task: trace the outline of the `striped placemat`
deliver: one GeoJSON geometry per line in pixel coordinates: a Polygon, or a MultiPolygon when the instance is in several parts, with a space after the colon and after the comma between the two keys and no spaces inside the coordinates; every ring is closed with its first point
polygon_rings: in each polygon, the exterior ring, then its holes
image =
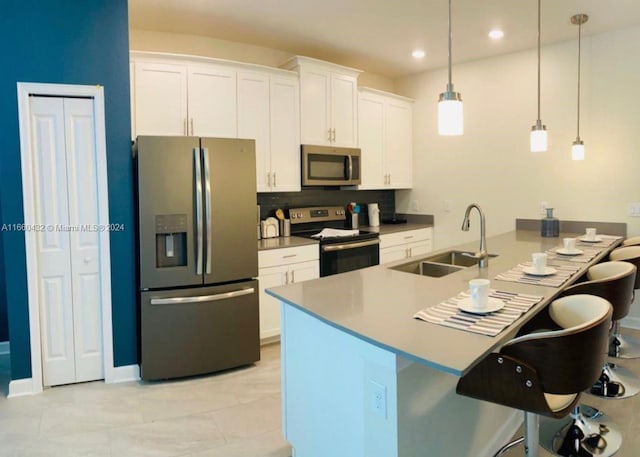
{"type": "Polygon", "coordinates": [[[559,248],[553,248],[546,251],[549,261],[557,260],[578,263],[588,263],[596,256],[605,249],[606,249],[622,237],[608,235],[598,235],[600,241],[596,243],[586,242],[581,240],[582,237],[576,237],[576,248],[584,252],[581,254],[572,256],[559,254],[557,251],[559,248]]]}
{"type": "Polygon", "coordinates": [[[459,301],[470,297],[469,290],[436,305],[419,311],[412,317],[431,323],[490,336],[496,336],[544,297],[532,295],[507,292],[491,289],[490,297],[505,301],[505,306],[498,311],[484,315],[471,313],[463,311],[458,308],[459,301]]]}
{"type": "Polygon", "coordinates": [[[583,241],[583,237],[576,237],[576,246],[580,249],[585,246],[589,247],[598,248],[608,248],[612,244],[622,238],[622,237],[610,235],[597,235],[598,242],[593,242],[583,241]]]}
{"type": "Polygon", "coordinates": [[[581,245],[576,248],[583,252],[578,255],[567,255],[559,254],[557,251],[558,248],[554,248],[546,251],[548,261],[562,261],[578,263],[588,263],[596,256],[605,248],[599,247],[587,246],[581,245]]]}
{"type": "Polygon", "coordinates": [[[537,276],[524,273],[523,269],[526,267],[532,267],[532,262],[524,262],[505,272],[499,274],[494,278],[497,280],[516,282],[534,285],[538,285],[552,287],[559,287],[565,283],[570,277],[580,270],[580,266],[562,263],[554,264],[548,266],[556,269],[556,273],[546,276],[537,276]]]}

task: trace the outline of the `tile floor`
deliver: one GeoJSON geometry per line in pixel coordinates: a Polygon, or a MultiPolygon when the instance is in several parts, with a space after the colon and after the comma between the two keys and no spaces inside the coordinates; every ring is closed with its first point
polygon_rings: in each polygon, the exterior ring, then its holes
{"type": "Polygon", "coordinates": [[[9,365],[7,356],[0,356],[0,392],[0,425],[0,457],[142,457],[289,457],[292,449],[281,436],[279,344],[263,347],[260,362],[254,366],[220,374],[167,382],[149,383],[135,382],[105,385],[102,381],[50,388],[38,395],[7,399],[9,365]]]}
{"type": "MultiPolygon", "coordinates": [[[[159,383],[134,382],[106,385],[100,381],[47,389],[40,395],[7,399],[9,372],[8,355],[0,356],[0,457],[241,457],[290,457],[291,449],[281,435],[280,396],[280,347],[276,344],[262,347],[262,360],[254,366],[216,375],[159,383]]],[[[584,394],[583,402],[605,410],[624,431],[624,443],[617,457],[637,457],[640,453],[640,395],[626,400],[603,400],[584,394]]],[[[623,365],[640,374],[640,359],[621,361],[623,365]]],[[[523,456],[523,448],[519,446],[504,454],[509,457],[523,456]]],[[[542,449],[539,457],[551,455],[542,449]]],[[[640,332],[632,332],[639,339],[640,332]]]]}

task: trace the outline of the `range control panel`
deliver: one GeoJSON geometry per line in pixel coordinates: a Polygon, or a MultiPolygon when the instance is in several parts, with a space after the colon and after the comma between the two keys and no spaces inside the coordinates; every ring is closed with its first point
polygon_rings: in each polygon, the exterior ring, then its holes
{"type": "Polygon", "coordinates": [[[344,207],[333,206],[331,207],[319,207],[293,208],[289,209],[289,217],[291,221],[291,224],[295,224],[315,222],[335,221],[346,220],[346,212],[344,207]]]}

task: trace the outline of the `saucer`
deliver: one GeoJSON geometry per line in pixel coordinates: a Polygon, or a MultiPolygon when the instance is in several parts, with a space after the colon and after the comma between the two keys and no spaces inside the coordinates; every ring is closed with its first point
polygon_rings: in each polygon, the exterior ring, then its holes
{"type": "Polygon", "coordinates": [[[470,313],[477,314],[486,314],[500,310],[504,305],[504,301],[496,298],[490,297],[488,299],[488,304],[486,308],[480,309],[473,307],[473,303],[471,297],[467,297],[459,300],[458,303],[458,308],[463,311],[470,313]]]}
{"type": "Polygon", "coordinates": [[[554,268],[546,266],[543,272],[539,272],[533,267],[523,267],[523,272],[528,275],[537,276],[548,276],[557,273],[557,270],[554,268]]]}
{"type": "Polygon", "coordinates": [[[578,249],[572,250],[568,250],[564,248],[560,248],[555,251],[559,254],[569,256],[574,256],[579,255],[584,253],[582,250],[578,249]]]}
{"type": "Polygon", "coordinates": [[[597,235],[594,239],[590,239],[585,236],[583,236],[578,238],[581,242],[592,243],[597,243],[602,241],[603,239],[602,237],[598,236],[597,235]]]}

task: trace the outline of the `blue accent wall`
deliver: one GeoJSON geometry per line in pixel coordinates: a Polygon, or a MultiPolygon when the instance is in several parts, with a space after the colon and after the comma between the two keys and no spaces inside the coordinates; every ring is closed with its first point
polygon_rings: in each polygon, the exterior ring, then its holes
{"type": "MultiPolygon", "coordinates": [[[[106,118],[107,163],[110,222],[124,224],[126,231],[111,233],[111,257],[114,366],[137,364],[137,335],[134,256],[133,177],[130,147],[130,118],[128,24],[127,0],[3,0],[0,15],[0,40],[2,63],[0,74],[0,193],[1,221],[6,224],[23,223],[19,136],[16,82],[60,83],[104,86],[106,118]]],[[[15,379],[31,378],[26,268],[24,233],[17,231],[4,231],[2,235],[3,255],[1,272],[4,278],[11,348],[11,378],[15,379]]]]}
{"type": "MultiPolygon", "coordinates": [[[[6,293],[4,271],[4,263],[0,261],[0,342],[9,341],[8,326],[8,318],[6,302],[6,293]]],[[[4,259],[2,239],[2,232],[0,229],[0,259],[4,259]]],[[[0,227],[2,227],[2,213],[1,200],[0,203],[0,227]]]]}

